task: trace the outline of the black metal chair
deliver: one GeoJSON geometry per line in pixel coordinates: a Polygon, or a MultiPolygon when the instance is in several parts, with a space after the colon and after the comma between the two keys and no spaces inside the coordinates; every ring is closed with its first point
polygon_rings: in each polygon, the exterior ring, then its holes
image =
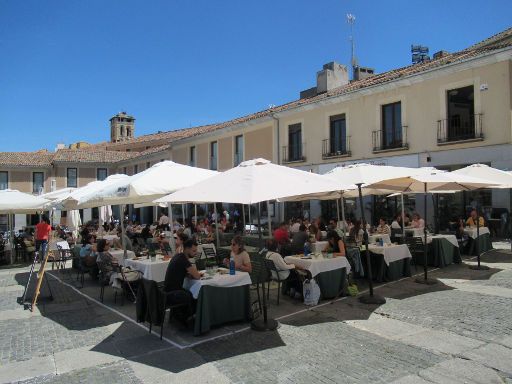
{"type": "Polygon", "coordinates": [[[424,244],[421,238],[422,237],[406,237],[405,240],[407,246],[411,254],[412,258],[412,262],[415,266],[415,270],[417,270],[417,266],[418,262],[417,261],[421,258],[423,264],[424,260],[423,262],[425,256],[424,251],[424,244]]]}
{"type": "MultiPolygon", "coordinates": [[[[251,306],[258,304],[259,313],[262,313],[261,297],[260,292],[260,287],[263,288],[262,284],[269,281],[269,273],[264,261],[264,256],[259,254],[255,255],[250,255],[252,270],[250,273],[251,281],[252,281],[251,290],[256,291],[257,296],[257,300],[251,303],[251,306]]],[[[254,315],[256,311],[253,309],[253,317],[255,317],[254,315]]],[[[266,294],[265,293],[262,288],[262,294],[266,294]]]]}
{"type": "MultiPolygon", "coordinates": [[[[265,265],[267,269],[269,278],[273,281],[277,281],[278,285],[277,298],[277,305],[279,305],[279,301],[281,292],[281,283],[285,281],[287,279],[281,280],[279,273],[281,271],[277,269],[274,262],[270,259],[264,258],[263,260],[265,265]],[[274,272],[274,274],[271,273],[274,272]]],[[[269,296],[270,284],[268,284],[267,289],[267,299],[269,299],[269,296]]]]}

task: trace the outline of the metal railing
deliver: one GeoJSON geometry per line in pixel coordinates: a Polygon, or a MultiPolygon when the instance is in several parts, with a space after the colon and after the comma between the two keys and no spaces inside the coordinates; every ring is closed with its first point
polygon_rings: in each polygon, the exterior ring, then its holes
{"type": "Polygon", "coordinates": [[[300,144],[302,145],[292,146],[283,146],[282,149],[282,160],[284,163],[291,162],[297,162],[306,161],[305,150],[305,143],[300,144]]]}
{"type": "Polygon", "coordinates": [[[482,140],[484,137],[482,125],[483,114],[477,114],[462,118],[457,115],[447,119],[437,120],[437,144],[470,140],[476,140],[474,139],[482,140]]]}
{"type": "Polygon", "coordinates": [[[342,156],[351,156],[350,147],[350,136],[346,136],[341,140],[335,141],[331,139],[326,139],[322,140],[322,156],[324,159],[326,158],[342,156]]]}
{"type": "Polygon", "coordinates": [[[408,149],[407,134],[408,126],[400,126],[401,129],[394,132],[394,135],[391,135],[383,130],[372,131],[372,135],[373,151],[382,151],[396,149],[408,149]]]}

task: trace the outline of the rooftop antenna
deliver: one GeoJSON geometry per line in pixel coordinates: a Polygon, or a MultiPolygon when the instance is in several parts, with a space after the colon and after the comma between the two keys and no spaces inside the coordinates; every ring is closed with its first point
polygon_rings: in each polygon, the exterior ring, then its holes
{"type": "Polygon", "coordinates": [[[351,65],[354,70],[357,66],[357,60],[355,56],[355,44],[353,34],[353,28],[356,18],[353,14],[350,13],[346,15],[347,22],[350,26],[350,35],[349,40],[351,43],[351,65]]]}

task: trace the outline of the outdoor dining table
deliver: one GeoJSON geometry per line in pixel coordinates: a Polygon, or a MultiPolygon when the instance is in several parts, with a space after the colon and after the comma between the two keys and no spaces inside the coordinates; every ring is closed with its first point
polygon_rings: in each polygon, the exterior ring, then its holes
{"type": "Polygon", "coordinates": [[[406,233],[414,237],[417,237],[424,236],[424,228],[417,228],[411,227],[407,227],[403,229],[406,233]]]}
{"type": "Polygon", "coordinates": [[[157,282],[161,282],[165,280],[165,276],[169,262],[169,260],[164,260],[162,256],[158,256],[153,260],[150,258],[143,257],[138,259],[129,258],[127,259],[122,259],[122,255],[121,257],[120,264],[126,267],[130,267],[134,270],[142,272],[144,278],[149,280],[153,280],[157,282]]]}
{"type": "Polygon", "coordinates": [[[382,234],[374,233],[376,234],[369,235],[368,238],[369,243],[379,243],[377,242],[381,240],[384,242],[382,243],[391,244],[391,239],[389,234],[382,234]]]}
{"type": "Polygon", "coordinates": [[[333,298],[345,293],[347,276],[351,268],[346,257],[341,256],[337,257],[327,257],[322,254],[312,254],[307,257],[302,255],[286,256],[284,259],[287,264],[292,264],[308,271],[318,284],[323,298],[328,299],[333,298]]]}
{"type": "MultiPolygon", "coordinates": [[[[124,250],[120,249],[115,249],[117,250],[111,249],[110,248],[109,253],[114,257],[117,261],[120,265],[124,258],[124,250]]],[[[130,259],[135,257],[136,256],[134,252],[129,250],[127,250],[127,258],[129,258],[130,259]]]]}
{"type": "MultiPolygon", "coordinates": [[[[436,235],[427,235],[427,242],[429,246],[427,258],[427,265],[434,266],[440,268],[442,268],[454,263],[461,263],[461,258],[458,241],[455,235],[443,235],[440,234],[436,235]]],[[[424,265],[424,257],[420,257],[415,261],[417,265],[424,265]]],[[[425,237],[421,237],[423,243],[425,237]]]]}
{"type": "MultiPolygon", "coordinates": [[[[250,255],[256,255],[259,253],[260,249],[260,248],[255,247],[251,246],[245,246],[244,248],[246,252],[250,255]]],[[[222,246],[218,248],[223,250],[231,252],[231,246],[222,246]]]]}
{"type": "Polygon", "coordinates": [[[478,227],[479,237],[477,238],[477,227],[464,227],[464,233],[469,237],[469,241],[467,247],[467,255],[477,255],[478,250],[481,254],[482,253],[493,249],[491,240],[490,239],[490,232],[488,227],[478,227]],[[478,248],[477,245],[477,240],[478,242],[478,248]]]}
{"type": "Polygon", "coordinates": [[[231,322],[240,321],[249,321],[251,317],[250,292],[250,286],[252,283],[249,273],[240,271],[236,271],[235,275],[224,274],[216,273],[211,276],[206,275],[200,280],[185,278],[183,287],[191,292],[194,299],[197,299],[195,316],[194,333],[196,336],[209,331],[211,327],[231,322]]]}
{"type": "MultiPolygon", "coordinates": [[[[368,248],[371,254],[370,260],[373,278],[378,282],[395,280],[404,276],[411,276],[410,263],[412,256],[406,244],[397,245],[391,244],[386,244],[383,246],[370,244],[368,248]]],[[[366,262],[363,262],[363,267],[366,273],[368,272],[366,262]]],[[[364,246],[362,246],[360,251],[364,252],[364,246]]]]}

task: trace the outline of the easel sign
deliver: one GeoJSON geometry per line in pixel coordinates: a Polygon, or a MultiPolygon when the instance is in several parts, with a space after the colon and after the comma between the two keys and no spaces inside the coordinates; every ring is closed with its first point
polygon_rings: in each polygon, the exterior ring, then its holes
{"type": "Polygon", "coordinates": [[[37,274],[37,281],[36,286],[31,305],[30,310],[32,313],[37,301],[37,300],[39,296],[42,284],[44,278],[46,263],[47,265],[48,256],[49,252],[47,251],[46,251],[37,274]]]}

